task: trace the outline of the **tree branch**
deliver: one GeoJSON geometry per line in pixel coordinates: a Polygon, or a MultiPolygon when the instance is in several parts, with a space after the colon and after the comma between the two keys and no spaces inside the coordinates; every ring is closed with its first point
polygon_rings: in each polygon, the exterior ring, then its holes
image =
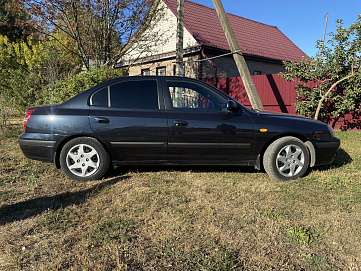
{"type": "Polygon", "coordinates": [[[318,119],[320,111],[321,110],[323,101],[324,101],[332,90],[340,83],[356,75],[358,73],[354,73],[352,70],[352,73],[345,77],[344,77],[333,84],[324,95],[322,95],[317,107],[314,119],[318,119]]]}

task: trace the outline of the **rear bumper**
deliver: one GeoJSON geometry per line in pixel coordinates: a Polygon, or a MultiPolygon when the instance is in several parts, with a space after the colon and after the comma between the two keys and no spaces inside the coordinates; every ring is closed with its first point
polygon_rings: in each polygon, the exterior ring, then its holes
{"type": "Polygon", "coordinates": [[[56,141],[49,140],[29,139],[21,138],[21,135],[18,140],[18,142],[22,151],[26,157],[31,159],[43,161],[52,163],[55,151],[55,149],[56,141]]]}

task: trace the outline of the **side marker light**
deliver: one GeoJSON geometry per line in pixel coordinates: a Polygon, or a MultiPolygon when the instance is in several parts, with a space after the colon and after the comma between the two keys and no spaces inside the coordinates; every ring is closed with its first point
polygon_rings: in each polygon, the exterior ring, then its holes
{"type": "Polygon", "coordinates": [[[261,131],[259,132],[263,132],[262,133],[269,131],[267,129],[263,128],[259,130],[261,131]]]}

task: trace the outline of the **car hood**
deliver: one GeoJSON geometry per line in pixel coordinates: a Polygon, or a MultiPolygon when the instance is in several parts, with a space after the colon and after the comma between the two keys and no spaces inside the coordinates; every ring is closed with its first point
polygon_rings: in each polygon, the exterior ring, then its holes
{"type": "Polygon", "coordinates": [[[286,113],[277,112],[271,111],[262,110],[258,111],[252,111],[260,115],[279,118],[288,119],[295,119],[308,121],[316,123],[321,123],[325,124],[324,122],[310,118],[292,114],[286,113]]]}

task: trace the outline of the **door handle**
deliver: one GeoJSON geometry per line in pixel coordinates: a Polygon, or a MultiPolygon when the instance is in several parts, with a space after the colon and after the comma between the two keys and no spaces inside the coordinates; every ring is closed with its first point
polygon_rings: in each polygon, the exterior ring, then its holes
{"type": "Polygon", "coordinates": [[[184,127],[189,125],[188,122],[179,120],[175,120],[174,123],[175,126],[178,127],[184,127]]]}
{"type": "Polygon", "coordinates": [[[100,117],[95,117],[95,121],[98,123],[103,123],[107,124],[111,122],[110,121],[108,118],[100,117]]]}

